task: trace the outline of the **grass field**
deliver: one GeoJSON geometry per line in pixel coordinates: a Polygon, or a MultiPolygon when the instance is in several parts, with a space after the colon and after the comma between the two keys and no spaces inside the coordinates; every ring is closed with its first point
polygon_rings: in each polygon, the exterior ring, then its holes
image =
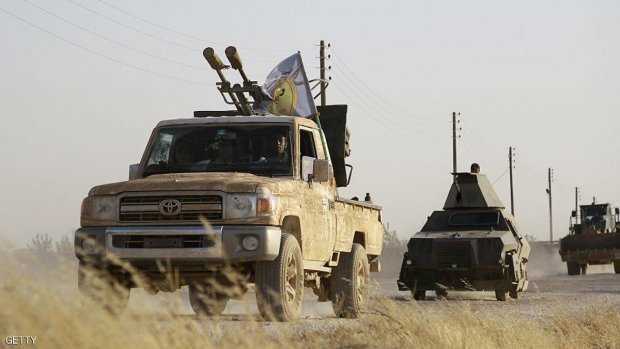
{"type": "Polygon", "coordinates": [[[0,335],[4,344],[5,336],[37,336],[36,347],[49,348],[235,348],[241,347],[282,348],[495,348],[510,347],[535,348],[620,348],[620,310],[617,304],[599,304],[580,314],[565,312],[559,306],[552,322],[543,323],[512,317],[499,313],[493,316],[481,315],[466,302],[451,301],[430,310],[412,302],[405,304],[393,301],[376,291],[372,296],[368,311],[362,318],[354,320],[339,319],[313,320],[302,319],[292,323],[271,323],[259,321],[256,316],[240,317],[233,319],[215,319],[179,314],[173,310],[161,310],[152,316],[129,311],[121,315],[113,315],[107,310],[109,305],[87,299],[80,302],[77,296],[75,262],[72,257],[44,256],[27,257],[4,252],[0,254],[5,260],[0,267],[0,335]]]}

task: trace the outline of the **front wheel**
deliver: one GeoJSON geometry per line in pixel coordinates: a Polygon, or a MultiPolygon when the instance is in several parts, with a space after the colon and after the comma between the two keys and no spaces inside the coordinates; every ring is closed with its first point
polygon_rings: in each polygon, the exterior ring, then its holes
{"type": "Polygon", "coordinates": [[[566,261],[567,267],[568,275],[579,275],[580,273],[580,267],[578,263],[576,262],[566,261]]]}
{"type": "Polygon", "coordinates": [[[514,299],[518,299],[519,297],[518,290],[517,292],[516,285],[515,287],[511,287],[510,291],[509,289],[509,294],[510,298],[514,299]]]}
{"type": "Polygon", "coordinates": [[[213,285],[203,284],[189,284],[189,298],[191,307],[197,315],[217,316],[222,314],[228,302],[229,298],[228,296],[220,292],[216,292],[213,285]]]}
{"type": "Polygon", "coordinates": [[[424,290],[417,290],[412,292],[414,300],[418,301],[419,300],[425,300],[426,298],[426,291],[424,290]]]}
{"type": "Polygon", "coordinates": [[[496,299],[499,301],[506,301],[509,293],[509,291],[505,289],[496,289],[495,292],[496,299]]]}
{"type": "Polygon", "coordinates": [[[296,319],[299,315],[300,310],[303,298],[304,276],[303,261],[299,244],[294,236],[287,234],[282,234],[279,253],[278,257],[272,261],[262,261],[257,263],[255,277],[257,302],[260,313],[264,320],[277,321],[288,321],[296,319]]]}
{"type": "Polygon", "coordinates": [[[78,288],[82,304],[86,304],[89,302],[94,302],[103,307],[113,315],[117,315],[123,313],[128,304],[130,296],[130,286],[128,281],[120,278],[114,274],[105,269],[99,269],[80,261],[78,268],[78,288]]]}
{"type": "Polygon", "coordinates": [[[366,307],[368,300],[369,266],[368,259],[364,247],[354,242],[351,252],[347,253],[341,253],[339,264],[333,271],[331,284],[332,298],[332,304],[335,314],[341,318],[358,318],[366,307]]]}
{"type": "Polygon", "coordinates": [[[436,297],[439,299],[445,299],[448,297],[448,293],[447,288],[438,286],[435,291],[436,297]]]}

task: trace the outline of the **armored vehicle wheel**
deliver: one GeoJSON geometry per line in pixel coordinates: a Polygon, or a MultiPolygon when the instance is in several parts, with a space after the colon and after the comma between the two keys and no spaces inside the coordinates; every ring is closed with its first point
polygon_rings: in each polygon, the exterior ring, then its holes
{"type": "Polygon", "coordinates": [[[506,301],[509,293],[509,291],[504,289],[496,289],[495,292],[496,299],[499,301],[506,301]]]}
{"type": "Polygon", "coordinates": [[[335,313],[338,317],[345,318],[356,318],[360,316],[368,301],[369,265],[365,250],[361,244],[354,243],[350,253],[341,253],[338,266],[333,270],[331,283],[332,299],[332,305],[335,313]]]}
{"type": "Polygon", "coordinates": [[[304,278],[303,262],[300,247],[295,237],[289,234],[283,233],[281,239],[279,254],[275,260],[271,261],[262,261],[257,263],[255,277],[257,302],[260,313],[264,320],[275,321],[288,321],[293,320],[298,317],[303,298],[304,278]]]}
{"type": "Polygon", "coordinates": [[[191,284],[189,287],[189,298],[191,307],[197,315],[202,315],[213,316],[220,315],[224,310],[228,302],[229,298],[227,295],[214,291],[213,286],[200,284],[201,285],[191,284]]]}
{"type": "Polygon", "coordinates": [[[126,280],[121,280],[117,277],[106,270],[102,270],[86,265],[84,262],[80,261],[78,269],[78,288],[82,304],[91,301],[104,306],[106,310],[115,315],[121,314],[126,309],[130,296],[130,287],[126,280]]]}
{"type": "Polygon", "coordinates": [[[515,287],[514,289],[509,290],[509,294],[510,298],[517,299],[519,298],[519,296],[518,292],[515,287]]]}
{"type": "Polygon", "coordinates": [[[447,289],[442,287],[438,287],[437,289],[436,287],[435,293],[437,298],[447,298],[448,294],[448,293],[447,289]]]}
{"type": "Polygon", "coordinates": [[[567,265],[568,275],[579,275],[580,271],[580,267],[578,263],[577,262],[573,262],[567,261],[566,263],[567,265]]]}
{"type": "Polygon", "coordinates": [[[614,270],[616,274],[620,274],[620,260],[615,260],[614,263],[614,270]]]}
{"type": "Polygon", "coordinates": [[[426,291],[424,290],[415,290],[417,291],[412,291],[412,293],[414,300],[425,300],[426,298],[426,291]]]}
{"type": "Polygon", "coordinates": [[[588,264],[580,264],[579,267],[580,267],[580,271],[581,275],[586,275],[587,271],[588,264]]]}

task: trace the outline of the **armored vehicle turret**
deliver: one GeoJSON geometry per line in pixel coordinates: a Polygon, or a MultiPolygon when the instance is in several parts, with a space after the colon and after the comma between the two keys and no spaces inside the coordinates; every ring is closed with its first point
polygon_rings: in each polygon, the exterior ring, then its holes
{"type": "Polygon", "coordinates": [[[526,290],[528,285],[526,267],[531,247],[517,225],[513,216],[505,209],[485,175],[477,173],[457,173],[446,200],[443,210],[433,212],[421,230],[410,239],[403,260],[398,283],[399,290],[412,292],[414,299],[419,300],[425,299],[426,290],[435,290],[438,297],[447,297],[447,290],[495,290],[496,300],[505,301],[508,295],[513,298],[518,298],[518,292],[526,290]]]}

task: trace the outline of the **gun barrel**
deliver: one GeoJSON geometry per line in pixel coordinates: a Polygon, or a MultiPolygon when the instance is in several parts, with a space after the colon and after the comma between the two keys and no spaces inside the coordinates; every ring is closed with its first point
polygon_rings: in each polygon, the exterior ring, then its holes
{"type": "Polygon", "coordinates": [[[230,46],[226,48],[225,53],[228,59],[231,64],[231,67],[236,70],[240,70],[243,69],[243,65],[237,50],[234,46],[230,46]]]}
{"type": "Polygon", "coordinates": [[[209,47],[208,47],[203,50],[203,55],[213,70],[219,71],[225,68],[225,66],[219,57],[218,57],[213,48],[209,47]]]}

